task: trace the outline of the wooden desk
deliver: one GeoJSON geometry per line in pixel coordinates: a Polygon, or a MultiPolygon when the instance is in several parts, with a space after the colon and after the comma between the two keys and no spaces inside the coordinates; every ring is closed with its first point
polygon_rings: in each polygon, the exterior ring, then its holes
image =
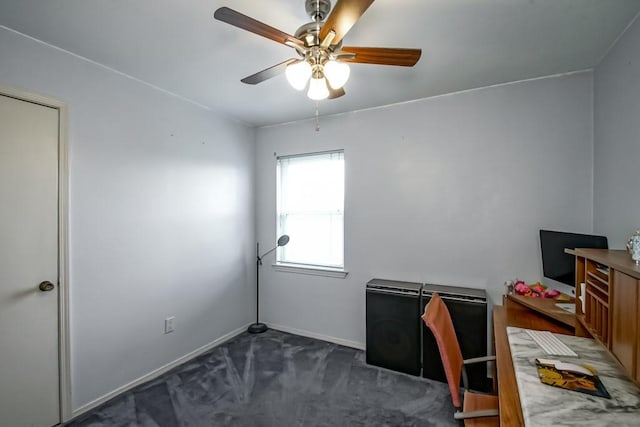
{"type": "Polygon", "coordinates": [[[576,256],[576,295],[583,300],[584,304],[578,306],[576,318],[576,335],[594,338],[602,343],[623,366],[629,376],[640,386],[640,266],[634,263],[626,250],[584,249],[565,249],[566,253],[576,256]]]}
{"type": "Polygon", "coordinates": [[[571,325],[542,313],[546,312],[544,308],[553,309],[545,305],[550,303],[555,305],[555,301],[536,299],[538,304],[532,301],[525,301],[529,304],[524,304],[518,299],[510,295],[504,299],[503,306],[493,306],[493,326],[496,360],[496,367],[497,381],[500,410],[500,426],[523,426],[524,422],[511,354],[506,331],[506,326],[512,326],[530,329],[547,330],[558,333],[573,335],[575,330],[571,325]]]}
{"type": "MultiPolygon", "coordinates": [[[[504,298],[503,304],[511,310],[523,310],[523,306],[529,310],[525,311],[533,311],[542,315],[552,321],[556,321],[561,328],[564,325],[568,326],[567,333],[573,335],[576,323],[575,314],[566,311],[556,306],[559,301],[552,299],[527,297],[520,295],[509,295],[504,298]]],[[[575,298],[571,298],[563,303],[575,303],[575,298]]],[[[518,326],[516,325],[508,325],[511,326],[518,326]]]]}

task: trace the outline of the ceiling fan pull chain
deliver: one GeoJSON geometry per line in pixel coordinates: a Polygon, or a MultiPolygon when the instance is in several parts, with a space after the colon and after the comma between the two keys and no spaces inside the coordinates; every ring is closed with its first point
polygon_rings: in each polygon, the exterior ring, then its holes
{"type": "Polygon", "coordinates": [[[318,132],[320,131],[319,116],[319,103],[320,102],[316,101],[316,107],[315,111],[316,121],[315,131],[318,132]]]}

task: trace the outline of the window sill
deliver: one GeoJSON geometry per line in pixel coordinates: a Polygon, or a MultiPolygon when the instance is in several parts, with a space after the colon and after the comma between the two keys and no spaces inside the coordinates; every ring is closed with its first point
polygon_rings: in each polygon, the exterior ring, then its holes
{"type": "Polygon", "coordinates": [[[344,279],[348,274],[348,272],[342,269],[316,266],[291,264],[278,263],[271,266],[277,271],[301,274],[340,278],[344,279]]]}

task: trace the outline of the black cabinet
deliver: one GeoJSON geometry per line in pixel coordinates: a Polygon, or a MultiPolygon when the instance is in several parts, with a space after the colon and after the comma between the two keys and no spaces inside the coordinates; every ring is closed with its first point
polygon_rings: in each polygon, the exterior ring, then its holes
{"type": "MultiPolygon", "coordinates": [[[[423,312],[433,293],[438,293],[449,310],[460,347],[464,359],[487,356],[487,299],[485,290],[426,284],[422,287],[421,310],[423,312]]],[[[422,357],[423,377],[445,382],[447,381],[437,345],[432,333],[427,327],[423,325],[422,332],[422,357]]],[[[485,362],[466,366],[470,389],[487,392],[490,388],[487,378],[487,367],[485,362]]]]}
{"type": "Polygon", "coordinates": [[[422,321],[420,317],[420,291],[423,284],[377,279],[373,279],[367,283],[366,294],[366,363],[413,375],[420,375],[420,337],[422,321]]]}

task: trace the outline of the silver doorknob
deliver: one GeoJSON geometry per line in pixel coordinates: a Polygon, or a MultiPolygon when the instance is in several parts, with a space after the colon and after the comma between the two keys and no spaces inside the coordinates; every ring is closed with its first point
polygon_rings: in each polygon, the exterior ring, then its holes
{"type": "Polygon", "coordinates": [[[52,291],[55,287],[53,283],[49,281],[44,281],[40,283],[38,287],[40,291],[44,292],[48,292],[52,291]]]}

